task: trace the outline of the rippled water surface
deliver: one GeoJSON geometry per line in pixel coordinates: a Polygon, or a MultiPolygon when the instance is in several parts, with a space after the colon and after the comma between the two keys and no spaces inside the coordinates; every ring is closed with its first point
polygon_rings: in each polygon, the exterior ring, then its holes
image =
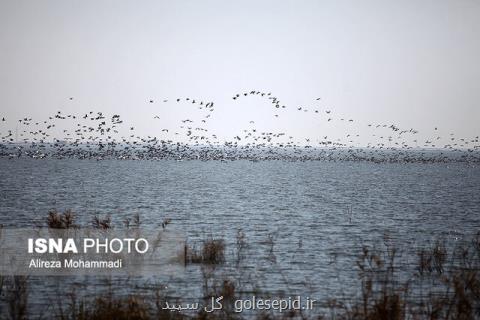
{"type": "MultiPolygon", "coordinates": [[[[116,225],[121,225],[124,219],[138,213],[143,223],[159,227],[164,218],[172,218],[172,226],[183,232],[191,243],[210,235],[226,238],[228,254],[235,249],[235,236],[240,228],[245,233],[248,245],[244,269],[259,287],[270,290],[304,292],[306,288],[318,296],[347,291],[349,282],[356,280],[355,261],[358,250],[365,243],[376,245],[388,241],[404,251],[402,258],[406,264],[415,259],[414,248],[440,236],[453,243],[480,230],[480,168],[463,163],[435,164],[420,164],[348,162],[220,161],[124,161],[0,159],[0,224],[11,227],[25,227],[44,224],[48,210],[55,208],[59,210],[72,209],[77,215],[79,224],[88,225],[95,214],[110,215],[116,225]]],[[[188,267],[183,274],[172,278],[170,285],[171,295],[187,294],[193,297],[199,294],[200,272],[198,268],[188,267]],[[185,291],[187,282],[190,289],[185,291]]]]}

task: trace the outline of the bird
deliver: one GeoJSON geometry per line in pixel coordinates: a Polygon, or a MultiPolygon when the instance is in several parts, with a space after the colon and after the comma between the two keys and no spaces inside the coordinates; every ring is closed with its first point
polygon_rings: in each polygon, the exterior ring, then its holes
{"type": "MultiPolygon", "coordinates": [[[[223,139],[207,126],[207,121],[214,118],[216,114],[213,101],[206,102],[188,97],[184,99],[197,105],[202,115],[198,118],[183,119],[172,129],[173,137],[168,139],[155,136],[142,136],[137,133],[134,127],[128,124],[130,119],[124,118],[117,114],[109,115],[100,111],[90,111],[81,114],[69,113],[59,110],[41,120],[26,116],[18,120],[16,132],[8,129],[6,133],[0,132],[0,156],[16,154],[34,157],[39,154],[62,158],[71,157],[88,157],[98,159],[114,158],[125,159],[173,159],[177,160],[190,159],[215,160],[246,159],[257,161],[264,158],[300,161],[328,159],[335,157],[339,160],[370,161],[377,163],[382,161],[411,162],[437,162],[454,161],[444,154],[433,156],[423,151],[414,155],[406,151],[419,147],[437,148],[442,139],[448,140],[442,148],[459,152],[467,151],[459,158],[463,161],[480,162],[480,146],[478,137],[459,137],[453,134],[443,138],[437,134],[415,139],[419,134],[419,130],[412,128],[402,128],[396,124],[376,123],[367,123],[372,141],[366,141],[364,148],[358,149],[360,133],[348,132],[335,138],[323,134],[322,130],[329,130],[321,127],[322,117],[311,118],[319,124],[318,139],[314,136],[299,138],[287,131],[281,132],[265,131],[251,119],[247,127],[242,129],[243,134],[223,139]],[[52,142],[52,148],[45,148],[44,142],[48,137],[52,142]],[[121,136],[122,128],[130,129],[128,136],[121,136]],[[293,152],[284,153],[282,149],[289,149],[293,152]],[[74,130],[64,123],[72,123],[74,130]],[[321,149],[317,150],[312,141],[321,149]],[[330,155],[327,150],[336,152],[330,155]],[[22,145],[14,144],[21,141],[22,145]]],[[[236,100],[243,96],[251,96],[264,100],[277,111],[269,116],[276,119],[284,115],[289,116],[289,110],[300,111],[307,116],[308,112],[320,113],[319,109],[312,109],[306,105],[294,108],[288,108],[279,97],[254,88],[254,90],[234,94],[231,99],[236,100]]],[[[352,118],[342,117],[338,121],[348,121],[350,130],[355,127],[357,121],[352,118]]],[[[334,117],[328,117],[327,122],[335,122],[334,117]]],[[[162,115],[154,115],[153,119],[160,119],[162,115]]],[[[161,129],[162,133],[169,133],[169,129],[161,129]]],[[[148,99],[148,103],[154,103],[154,99],[148,99]]],[[[324,112],[330,115],[331,109],[324,112]]],[[[179,103],[182,98],[175,98],[179,103]]],[[[2,123],[7,120],[2,116],[2,123]]]]}

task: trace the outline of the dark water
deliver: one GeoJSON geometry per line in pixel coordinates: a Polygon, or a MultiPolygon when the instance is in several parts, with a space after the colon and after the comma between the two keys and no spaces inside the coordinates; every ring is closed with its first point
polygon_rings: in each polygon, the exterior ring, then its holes
{"type": "MultiPolygon", "coordinates": [[[[389,242],[404,252],[401,258],[405,264],[414,263],[414,249],[440,236],[452,244],[480,230],[480,167],[463,163],[433,164],[420,164],[349,162],[332,162],[236,161],[230,162],[208,161],[124,161],[0,159],[0,224],[11,227],[25,227],[44,224],[48,210],[54,208],[59,210],[72,209],[77,215],[79,224],[88,225],[95,214],[110,215],[116,225],[121,225],[124,219],[138,213],[143,223],[152,226],[159,226],[164,218],[172,218],[172,226],[184,233],[190,243],[209,235],[226,238],[228,255],[235,249],[235,236],[240,228],[245,233],[248,246],[243,268],[246,276],[261,289],[292,293],[305,293],[307,289],[314,296],[321,297],[344,292],[356,278],[355,261],[362,244],[380,245],[389,242]]],[[[184,274],[175,276],[168,280],[171,295],[199,296],[201,279],[199,267],[187,267],[184,274]]]]}

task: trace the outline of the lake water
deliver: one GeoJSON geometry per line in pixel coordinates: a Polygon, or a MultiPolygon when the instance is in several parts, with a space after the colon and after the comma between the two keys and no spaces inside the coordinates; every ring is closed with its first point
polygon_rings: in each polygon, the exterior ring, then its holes
{"type": "MultiPolygon", "coordinates": [[[[171,228],[183,232],[189,243],[195,243],[210,235],[224,238],[227,244],[227,256],[234,252],[237,232],[241,229],[245,234],[248,245],[241,270],[255,285],[263,290],[290,294],[307,292],[319,298],[337,295],[349,290],[351,282],[357,280],[355,262],[361,245],[381,246],[387,242],[402,250],[401,260],[406,266],[416,262],[415,249],[441,237],[450,245],[480,231],[480,166],[466,163],[386,163],[310,161],[305,162],[269,161],[254,162],[243,160],[226,162],[214,161],[142,161],[53,159],[37,160],[22,158],[14,160],[0,159],[0,225],[17,228],[44,225],[48,211],[55,208],[61,211],[71,208],[76,214],[78,224],[89,225],[95,215],[110,215],[115,225],[121,226],[124,219],[139,214],[144,225],[159,228],[164,218],[172,218],[171,228]]],[[[201,274],[199,266],[188,266],[182,273],[161,281],[168,282],[168,295],[195,298],[201,295],[201,274]]]]}

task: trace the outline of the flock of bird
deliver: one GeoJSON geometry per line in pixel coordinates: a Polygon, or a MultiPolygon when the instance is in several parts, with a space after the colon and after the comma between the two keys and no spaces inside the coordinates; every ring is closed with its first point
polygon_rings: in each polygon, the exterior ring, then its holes
{"type": "MultiPolygon", "coordinates": [[[[108,115],[101,112],[91,111],[80,114],[67,114],[59,111],[43,120],[35,120],[31,117],[25,117],[11,121],[0,114],[0,158],[16,158],[24,156],[38,158],[121,159],[230,160],[245,159],[254,161],[263,160],[281,160],[304,161],[309,160],[395,162],[443,162],[458,161],[480,163],[480,151],[479,136],[458,138],[452,132],[446,136],[440,136],[438,128],[434,127],[435,136],[423,141],[417,138],[419,131],[412,128],[401,128],[396,124],[376,123],[363,124],[370,130],[373,141],[362,146],[356,145],[360,133],[349,133],[341,137],[333,138],[323,134],[314,137],[298,138],[286,132],[262,131],[252,119],[242,132],[228,139],[221,139],[207,125],[215,113],[217,106],[214,102],[186,97],[187,98],[161,99],[160,103],[192,104],[201,112],[201,120],[181,119],[174,130],[167,128],[158,128],[160,136],[151,135],[141,136],[137,134],[134,126],[130,125],[118,114],[108,115]]],[[[357,122],[353,119],[339,116],[330,108],[325,108],[302,106],[289,107],[270,92],[253,90],[234,94],[232,98],[234,105],[241,99],[254,96],[265,101],[272,109],[272,119],[282,118],[287,110],[302,113],[329,124],[335,123],[349,125],[357,122]]],[[[153,99],[146,99],[147,104],[158,103],[153,99]]],[[[154,120],[161,119],[163,115],[152,115],[154,120]]],[[[313,104],[318,105],[322,98],[316,98],[313,104]]],[[[319,121],[319,129],[324,124],[319,121]]],[[[70,96],[69,101],[75,100],[70,96]]]]}

